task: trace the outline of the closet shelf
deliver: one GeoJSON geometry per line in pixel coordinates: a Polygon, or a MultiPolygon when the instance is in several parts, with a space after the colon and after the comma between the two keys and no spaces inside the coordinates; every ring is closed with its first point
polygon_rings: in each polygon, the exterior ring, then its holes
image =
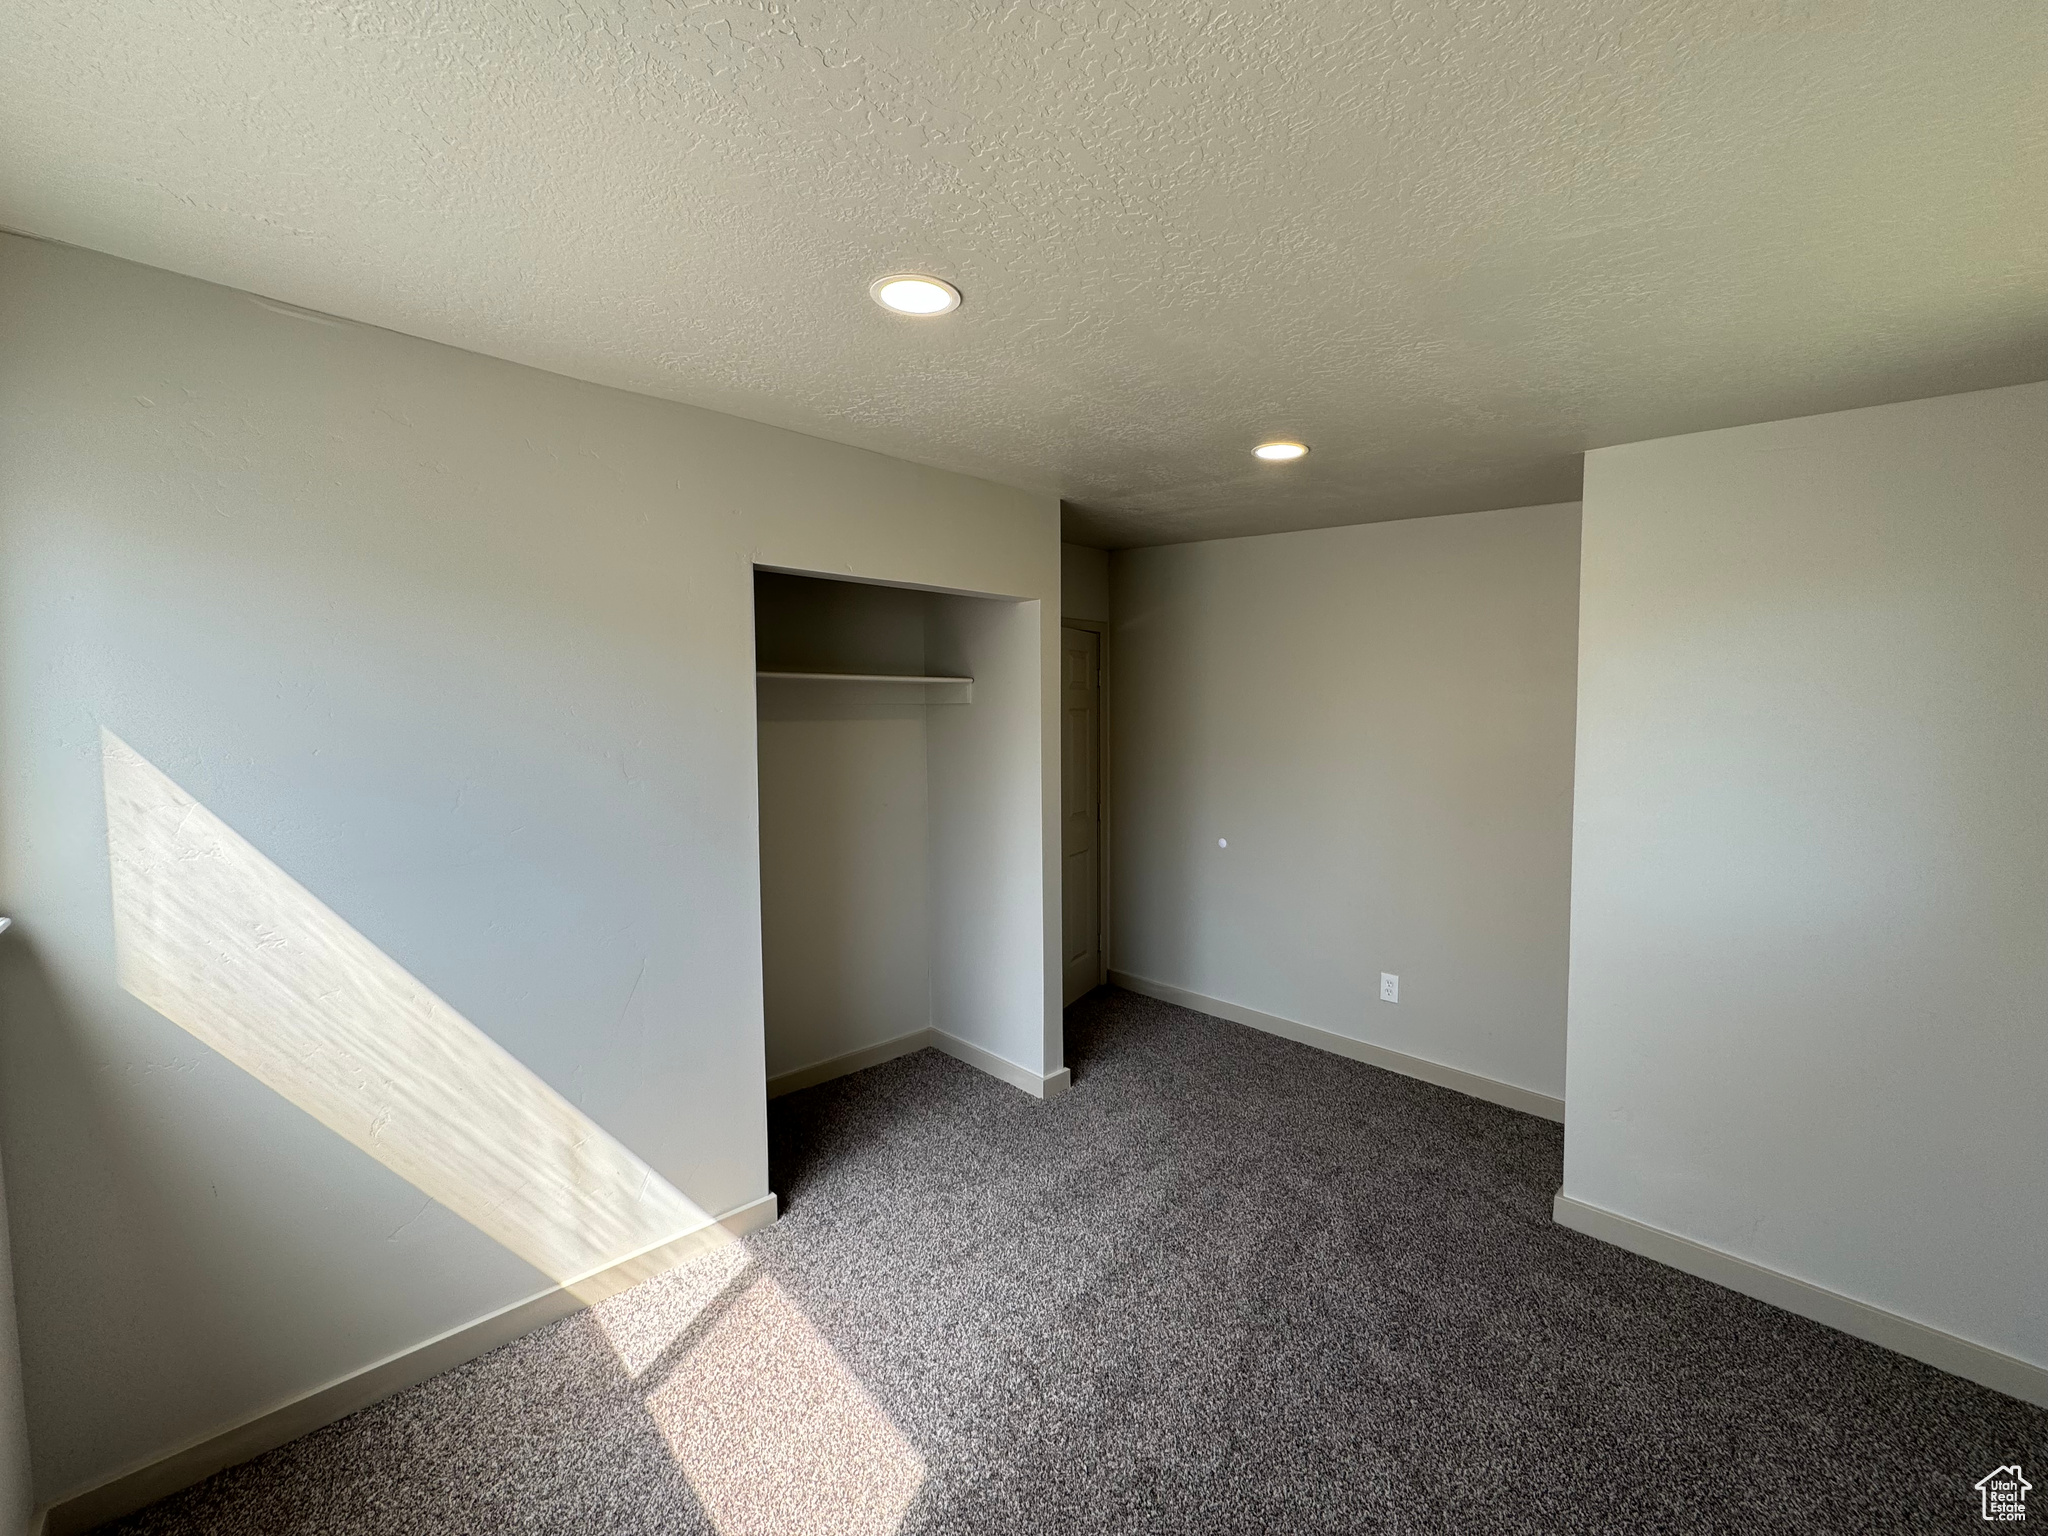
{"type": "MultiPolygon", "coordinates": [[[[971,705],[974,685],[971,677],[766,670],[757,670],[757,680],[802,683],[805,687],[797,693],[822,704],[824,699],[871,704],[971,705]],[[829,689],[823,695],[810,691],[812,684],[846,685],[829,689]]],[[[778,687],[763,697],[776,697],[788,702],[797,695],[778,687]]]]}
{"type": "Polygon", "coordinates": [[[855,674],[831,672],[812,672],[757,670],[757,678],[772,678],[786,680],[825,681],[869,683],[897,683],[930,685],[971,683],[973,678],[961,676],[935,676],[900,674],[855,674]]]}

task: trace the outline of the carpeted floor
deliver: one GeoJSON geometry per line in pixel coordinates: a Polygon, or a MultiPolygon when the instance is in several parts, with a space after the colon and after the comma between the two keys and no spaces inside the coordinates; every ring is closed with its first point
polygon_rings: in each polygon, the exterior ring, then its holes
{"type": "Polygon", "coordinates": [[[2048,1414],[1554,1226],[1548,1210],[1561,1173],[1559,1127],[1148,999],[1103,990],[1069,1012],[1070,1096],[1042,1105],[952,1059],[926,1051],[773,1103],[773,1178],[787,1215],[768,1231],[161,1503],[108,1530],[224,1536],[701,1532],[745,1536],[1019,1533],[1937,1532],[1981,1529],[1972,1483],[2015,1458],[2048,1488],[2048,1414]]]}

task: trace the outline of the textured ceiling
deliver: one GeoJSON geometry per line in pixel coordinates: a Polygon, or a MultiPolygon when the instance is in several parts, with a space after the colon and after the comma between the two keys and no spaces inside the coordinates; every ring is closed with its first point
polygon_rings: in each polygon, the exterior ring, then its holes
{"type": "Polygon", "coordinates": [[[0,223],[559,372],[706,405],[1065,497],[1071,536],[1115,546],[1573,499],[1585,447],[2048,376],[2048,7],[2035,0],[1705,0],[987,4],[850,0],[669,4],[656,0],[12,1],[0,64],[0,223]],[[868,302],[869,279],[902,267],[942,273],[964,289],[967,307],[943,322],[895,320],[868,302]],[[1301,465],[1264,467],[1246,450],[1275,433],[1315,445],[1301,465]]]}

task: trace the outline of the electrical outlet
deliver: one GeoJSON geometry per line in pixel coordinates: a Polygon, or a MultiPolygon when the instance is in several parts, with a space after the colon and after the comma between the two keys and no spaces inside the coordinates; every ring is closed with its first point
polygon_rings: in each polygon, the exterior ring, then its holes
{"type": "Polygon", "coordinates": [[[1381,973],[1380,997],[1384,1002],[1399,1002],[1399,976],[1392,973],[1381,973]]]}

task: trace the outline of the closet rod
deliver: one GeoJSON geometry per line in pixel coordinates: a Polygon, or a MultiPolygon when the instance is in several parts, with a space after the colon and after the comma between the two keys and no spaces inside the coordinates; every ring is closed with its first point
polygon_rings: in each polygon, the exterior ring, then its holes
{"type": "Polygon", "coordinates": [[[827,672],[806,672],[757,670],[757,678],[772,678],[789,680],[859,682],[868,683],[952,684],[973,682],[972,677],[892,674],[851,674],[827,672]]]}

